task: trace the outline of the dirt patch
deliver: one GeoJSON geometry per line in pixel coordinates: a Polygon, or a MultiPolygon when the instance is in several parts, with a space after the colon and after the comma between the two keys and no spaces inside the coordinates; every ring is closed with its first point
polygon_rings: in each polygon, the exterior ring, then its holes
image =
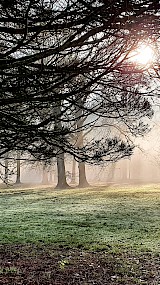
{"type": "Polygon", "coordinates": [[[72,284],[77,285],[81,284],[86,285],[94,284],[98,285],[103,284],[103,285],[134,284],[160,285],[160,256],[149,253],[138,254],[124,250],[124,251],[114,253],[111,250],[98,252],[91,252],[80,249],[71,249],[55,248],[51,246],[41,245],[37,246],[28,244],[30,245],[0,245],[0,284],[15,285],[66,285],[72,284]]]}

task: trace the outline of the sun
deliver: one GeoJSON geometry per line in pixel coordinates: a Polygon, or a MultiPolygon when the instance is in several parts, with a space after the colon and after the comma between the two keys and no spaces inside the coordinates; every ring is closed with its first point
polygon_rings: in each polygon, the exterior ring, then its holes
{"type": "Polygon", "coordinates": [[[152,64],[154,60],[154,51],[152,47],[148,44],[141,44],[139,45],[138,46],[138,47],[134,49],[135,50],[131,52],[129,56],[129,60],[136,64],[143,66],[143,67],[152,65],[152,64]]]}

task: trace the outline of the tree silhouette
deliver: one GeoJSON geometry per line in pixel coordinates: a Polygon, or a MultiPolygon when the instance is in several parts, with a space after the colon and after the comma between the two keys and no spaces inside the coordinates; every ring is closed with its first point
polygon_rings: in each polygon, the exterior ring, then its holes
{"type": "MultiPolygon", "coordinates": [[[[1,1],[0,8],[0,90],[1,94],[0,103],[0,157],[4,157],[4,154],[12,150],[21,150],[31,153],[36,159],[49,161],[58,154],[68,153],[73,155],[78,161],[86,161],[90,163],[108,161],[115,161],[132,153],[133,147],[129,141],[111,137],[103,137],[99,140],[86,141],[82,146],[78,146],[71,140],[71,135],[91,127],[100,118],[114,118],[121,121],[132,134],[143,134],[147,128],[143,123],[143,118],[152,116],[151,104],[141,91],[143,83],[148,77],[145,67],[141,68],[136,67],[128,60],[129,54],[135,47],[138,41],[146,40],[155,44],[158,36],[159,26],[159,18],[158,13],[160,8],[158,1],[106,1],[82,1],[78,0],[61,2],[53,0],[48,1],[27,0],[9,1],[1,1]],[[88,118],[78,130],[76,123],[77,117],[77,110],[79,110],[80,118],[88,118]],[[87,98],[84,104],[79,103],[82,96],[87,98]],[[132,87],[127,78],[132,78],[132,87]],[[61,107],[57,113],[57,106],[61,107]]],[[[156,64],[150,68],[150,77],[157,75],[158,69],[156,64]]],[[[147,87],[143,93],[148,94],[147,87]]]]}

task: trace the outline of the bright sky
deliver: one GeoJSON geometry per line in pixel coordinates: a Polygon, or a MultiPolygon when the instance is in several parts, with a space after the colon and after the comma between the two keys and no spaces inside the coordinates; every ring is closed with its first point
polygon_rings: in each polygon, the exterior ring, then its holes
{"type": "Polygon", "coordinates": [[[148,44],[149,45],[145,44],[143,44],[143,43],[139,45],[135,50],[130,53],[130,59],[131,61],[143,66],[152,64],[155,54],[154,56],[154,51],[152,47],[148,44]]]}

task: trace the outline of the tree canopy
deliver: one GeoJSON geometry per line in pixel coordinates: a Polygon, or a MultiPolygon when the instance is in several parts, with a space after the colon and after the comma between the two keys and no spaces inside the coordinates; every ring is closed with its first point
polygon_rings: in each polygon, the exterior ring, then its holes
{"type": "Polygon", "coordinates": [[[137,67],[129,59],[130,53],[136,46],[138,41],[143,41],[153,44],[158,53],[159,21],[159,15],[160,6],[159,1],[98,1],[64,0],[60,1],[52,0],[27,0],[3,0],[0,5],[0,91],[1,95],[0,102],[0,157],[10,150],[18,149],[30,152],[33,156],[39,159],[49,159],[56,155],[60,150],[74,155],[77,159],[89,161],[115,160],[132,153],[133,146],[130,142],[115,138],[104,137],[87,142],[83,147],[78,147],[72,139],[74,134],[94,125],[100,118],[115,119],[127,128],[133,134],[143,134],[147,127],[143,122],[143,118],[152,116],[152,110],[151,105],[146,96],[148,92],[146,80],[150,77],[158,76],[159,67],[156,61],[151,67],[137,67]],[[77,122],[80,118],[84,123],[77,129],[77,122]]]}

